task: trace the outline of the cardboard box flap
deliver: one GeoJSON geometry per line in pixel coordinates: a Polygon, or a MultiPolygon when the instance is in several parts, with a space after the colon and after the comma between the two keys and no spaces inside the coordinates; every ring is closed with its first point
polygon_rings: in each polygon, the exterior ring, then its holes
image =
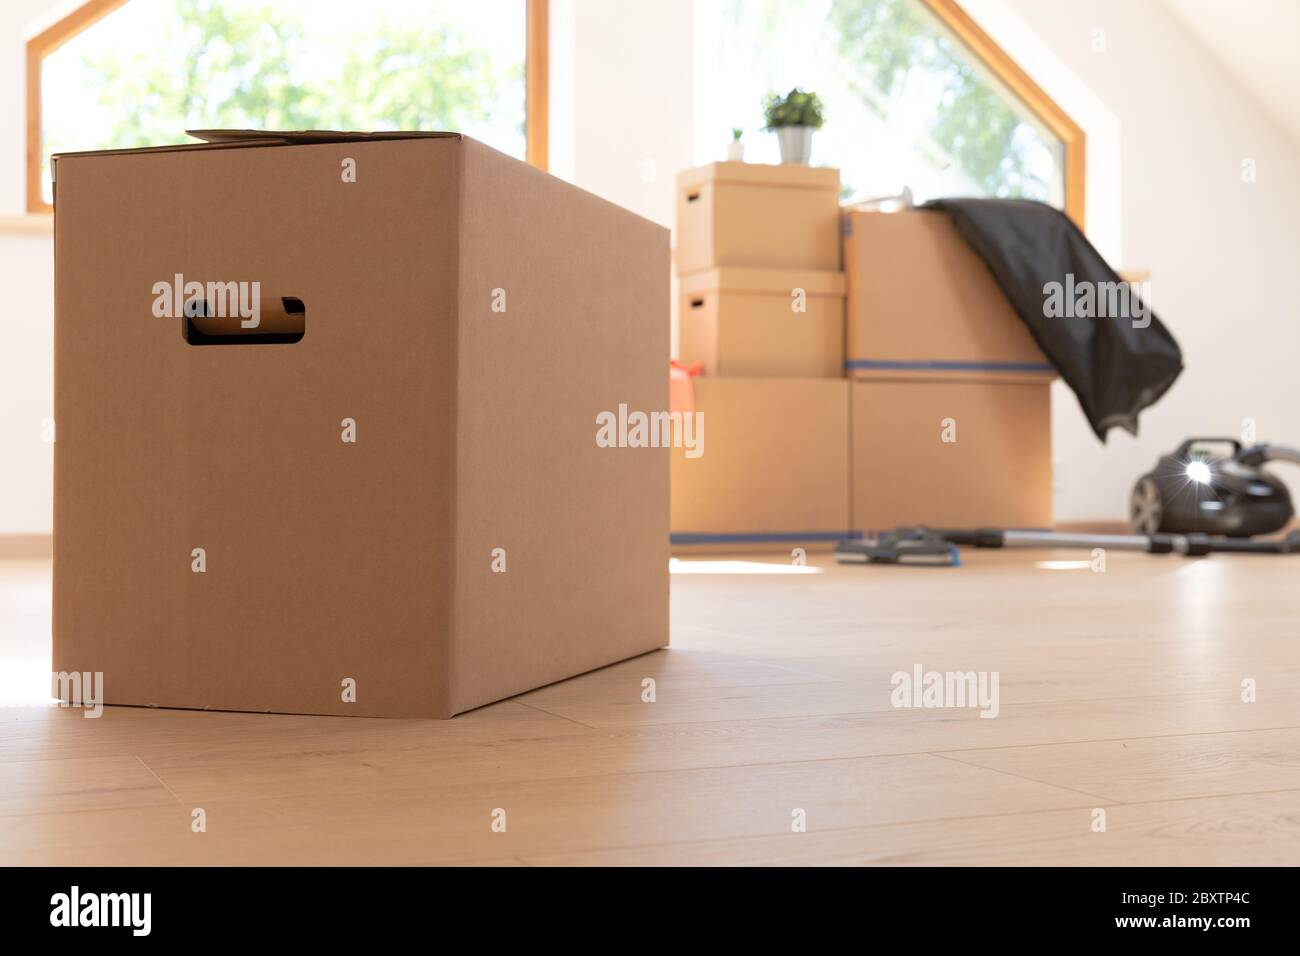
{"type": "Polygon", "coordinates": [[[74,157],[84,157],[192,151],[202,151],[219,149],[242,148],[257,146],[273,146],[288,145],[287,141],[276,139],[266,138],[258,140],[219,142],[197,142],[144,147],[72,151],[65,151],[52,154],[50,158],[51,180],[57,182],[57,165],[59,160],[74,157]]]}
{"type": "Polygon", "coordinates": [[[834,191],[838,195],[840,176],[838,168],[814,167],[792,164],[763,164],[740,162],[716,162],[683,171],[678,175],[678,188],[686,188],[712,182],[745,185],[821,189],[834,191]]]}
{"type": "Polygon", "coordinates": [[[60,152],[50,156],[51,180],[57,182],[57,160],[74,156],[114,155],[220,149],[369,141],[463,137],[460,133],[444,131],[386,131],[372,132],[317,130],[289,131],[212,129],[214,130],[186,130],[187,134],[200,142],[141,147],[60,152]]]}
{"type": "Polygon", "coordinates": [[[844,296],[846,288],[844,272],[820,270],[764,269],[724,267],[680,276],[681,290],[685,295],[716,291],[746,293],[778,293],[788,297],[794,288],[803,288],[808,295],[844,296]]]}
{"type": "Polygon", "coordinates": [[[257,143],[294,144],[333,143],[355,141],[461,137],[460,133],[445,131],[378,131],[374,132],[319,130],[280,131],[244,129],[208,129],[204,130],[186,130],[187,135],[211,144],[257,143]]]}

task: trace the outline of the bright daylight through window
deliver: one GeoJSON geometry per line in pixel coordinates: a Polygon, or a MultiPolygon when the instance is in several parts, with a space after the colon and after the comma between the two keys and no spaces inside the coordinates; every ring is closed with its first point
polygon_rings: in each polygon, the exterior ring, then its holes
{"type": "Polygon", "coordinates": [[[340,129],[345,130],[447,129],[462,131],[516,157],[524,158],[526,0],[387,0],[380,4],[323,3],[310,0],[132,0],[46,56],[42,64],[42,192],[50,202],[49,155],[61,151],[184,143],[186,128],[340,129]]]}
{"type": "Polygon", "coordinates": [[[702,0],[697,9],[697,77],[696,162],[719,160],[728,130],[743,128],[748,162],[779,163],[776,138],[762,133],[764,95],[800,87],[817,92],[825,107],[825,125],[814,138],[812,163],[840,168],[845,199],[895,195],[908,186],[918,201],[943,196],[1024,197],[1064,206],[1064,144],[918,0],[702,0]]]}

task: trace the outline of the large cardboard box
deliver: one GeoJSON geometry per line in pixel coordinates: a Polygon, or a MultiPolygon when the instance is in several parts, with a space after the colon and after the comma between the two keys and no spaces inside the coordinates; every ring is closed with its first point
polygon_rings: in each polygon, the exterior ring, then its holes
{"type": "Polygon", "coordinates": [[[889,212],[845,210],[843,218],[845,272],[847,280],[846,363],[851,375],[866,376],[886,372],[898,375],[939,372],[987,380],[992,377],[1013,380],[1023,377],[1041,380],[1052,375],[1053,370],[1022,320],[1017,316],[983,261],[969,248],[943,212],[919,210],[889,212]]]}
{"type": "Polygon", "coordinates": [[[1053,521],[1050,417],[1050,385],[1045,382],[976,381],[934,376],[927,378],[882,377],[851,382],[852,464],[852,515],[854,528],[866,532],[892,529],[900,525],[955,527],[1051,528],[1053,521]]]}
{"type": "Polygon", "coordinates": [[[722,267],[804,269],[832,271],[840,270],[839,228],[839,171],[831,168],[722,162],[687,170],[678,174],[676,267],[679,274],[722,267]]]}
{"type": "Polygon", "coordinates": [[[674,551],[789,550],[795,547],[828,548],[849,535],[848,386],[847,379],[695,378],[695,410],[704,416],[703,453],[691,458],[685,449],[672,450],[672,538],[674,551]]]}
{"type": "Polygon", "coordinates": [[[707,375],[742,376],[843,377],[844,301],[844,276],[838,272],[725,268],[689,274],[679,280],[679,352],[684,364],[700,364],[707,375]]]}
{"type": "Polygon", "coordinates": [[[665,645],[668,641],[668,450],[597,446],[598,414],[666,408],[670,249],[664,229],[467,138],[456,135],[235,133],[210,145],[69,155],[56,158],[56,386],[54,671],[102,672],[107,703],[349,715],[444,717],[665,645]],[[250,303],[259,288],[263,323],[231,303],[250,303]],[[184,302],[217,317],[193,324],[182,314],[184,302]]]}

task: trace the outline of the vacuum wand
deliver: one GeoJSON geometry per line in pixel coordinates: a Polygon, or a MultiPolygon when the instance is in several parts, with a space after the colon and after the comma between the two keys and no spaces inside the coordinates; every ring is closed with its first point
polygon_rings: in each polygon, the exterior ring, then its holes
{"type": "Polygon", "coordinates": [[[954,544],[985,548],[1067,548],[1090,549],[1099,548],[1160,554],[1177,553],[1192,557],[1218,553],[1300,554],[1300,532],[1293,532],[1281,540],[1257,541],[1241,538],[1220,538],[1198,533],[1184,534],[1080,534],[1064,532],[983,528],[970,530],[958,529],[932,529],[934,534],[954,544]]]}
{"type": "Polygon", "coordinates": [[[1161,554],[1176,552],[1192,556],[1209,553],[1210,543],[1206,535],[1140,534],[1095,534],[983,528],[970,530],[954,529],[934,529],[936,534],[954,544],[986,548],[1073,548],[1084,549],[1103,548],[1161,554]]]}

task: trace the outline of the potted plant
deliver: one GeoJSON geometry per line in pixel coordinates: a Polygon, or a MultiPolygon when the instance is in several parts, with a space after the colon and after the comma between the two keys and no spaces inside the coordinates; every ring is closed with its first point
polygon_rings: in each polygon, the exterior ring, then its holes
{"type": "Polygon", "coordinates": [[[744,144],[742,141],[743,130],[740,128],[732,128],[732,140],[727,147],[727,161],[744,162],[744,144]]]}
{"type": "Polygon", "coordinates": [[[813,132],[822,127],[824,120],[822,104],[817,94],[806,92],[796,87],[783,97],[776,93],[770,94],[765,103],[766,129],[776,132],[783,163],[807,164],[810,158],[813,132]]]}

